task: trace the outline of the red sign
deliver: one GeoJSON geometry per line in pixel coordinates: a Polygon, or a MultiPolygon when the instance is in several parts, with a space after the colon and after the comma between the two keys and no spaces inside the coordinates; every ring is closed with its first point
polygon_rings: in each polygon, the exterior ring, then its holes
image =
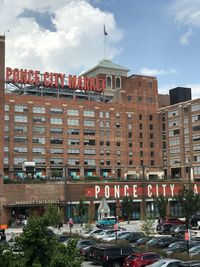
{"type": "MultiPolygon", "coordinates": [[[[178,195],[179,191],[183,189],[184,184],[178,183],[177,184],[171,183],[157,183],[153,182],[150,184],[146,183],[143,187],[141,183],[133,183],[113,184],[101,185],[99,184],[89,188],[86,188],[85,197],[92,197],[96,199],[102,199],[100,198],[104,197],[107,199],[112,198],[119,199],[126,196],[131,196],[136,199],[140,198],[145,195],[145,198],[152,198],[155,196],[163,195],[164,196],[173,198],[174,196],[178,195]]],[[[192,185],[194,192],[196,194],[200,193],[200,184],[194,184],[192,185]]]]}
{"type": "Polygon", "coordinates": [[[76,90],[78,89],[86,91],[91,91],[102,92],[105,90],[106,84],[105,79],[101,79],[96,77],[86,77],[71,75],[66,76],[65,74],[49,72],[40,73],[40,71],[36,70],[31,70],[14,68],[14,69],[7,67],[6,70],[6,82],[10,82],[24,84],[28,84],[32,85],[48,87],[59,88],[63,89],[66,86],[71,89],[76,90]]]}

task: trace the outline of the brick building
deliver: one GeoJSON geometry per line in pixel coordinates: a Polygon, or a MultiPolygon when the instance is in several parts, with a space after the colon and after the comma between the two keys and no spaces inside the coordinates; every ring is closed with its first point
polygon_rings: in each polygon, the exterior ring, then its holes
{"type": "MultiPolygon", "coordinates": [[[[115,64],[108,60],[103,60],[96,66],[83,74],[84,78],[77,78],[76,90],[69,87],[76,81],[69,77],[64,87],[64,75],[47,73],[41,75],[34,71],[23,71],[23,75],[30,75],[25,78],[18,69],[6,68],[5,76],[5,38],[0,37],[0,117],[1,121],[0,140],[1,158],[0,162],[1,180],[0,190],[1,210],[1,222],[13,221],[17,216],[30,214],[34,212],[41,213],[47,203],[57,203],[64,213],[62,218],[77,217],[75,207],[82,198],[88,206],[88,216],[94,219],[97,209],[102,197],[106,197],[111,209],[111,214],[121,213],[120,204],[124,196],[133,195],[133,219],[139,219],[144,213],[156,215],[152,196],[162,194],[172,199],[183,184],[179,176],[173,174],[174,181],[164,179],[169,175],[165,162],[167,158],[171,165],[170,156],[164,147],[164,139],[162,135],[163,117],[169,107],[157,109],[165,104],[160,105],[158,91],[157,79],[153,77],[137,75],[128,76],[128,68],[115,64]],[[105,90],[94,89],[96,81],[105,86],[105,90]],[[39,82],[39,76],[43,80],[48,77],[48,86],[39,82]],[[87,86],[87,90],[83,90],[83,79],[87,86]],[[60,79],[60,83],[55,81],[56,77],[60,79]],[[92,81],[91,89],[88,83],[92,81]],[[89,80],[96,76],[95,80],[89,80]],[[35,79],[33,83],[33,73],[35,79]]],[[[176,216],[176,204],[172,200],[168,212],[176,216]]],[[[195,190],[198,190],[198,184],[195,184],[195,190]]],[[[163,103],[167,103],[166,96],[163,103]]],[[[188,178],[183,174],[182,178],[188,178]]]]}

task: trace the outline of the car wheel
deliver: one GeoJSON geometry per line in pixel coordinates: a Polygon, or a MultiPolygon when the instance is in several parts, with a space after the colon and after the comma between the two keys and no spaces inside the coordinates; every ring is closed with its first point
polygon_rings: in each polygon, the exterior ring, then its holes
{"type": "Polygon", "coordinates": [[[112,265],[112,267],[120,267],[121,266],[119,262],[114,262],[112,265]]]}

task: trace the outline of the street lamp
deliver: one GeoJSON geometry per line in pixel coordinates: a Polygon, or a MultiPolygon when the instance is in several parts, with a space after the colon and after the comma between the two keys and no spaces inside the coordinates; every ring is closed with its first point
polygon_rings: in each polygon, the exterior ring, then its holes
{"type": "Polygon", "coordinates": [[[145,198],[146,200],[145,192],[146,188],[144,187],[146,186],[145,179],[145,167],[146,166],[142,165],[142,211],[143,215],[142,213],[143,217],[146,211],[146,204],[145,200],[146,202],[145,198]]]}
{"type": "Polygon", "coordinates": [[[65,209],[64,207],[65,212],[64,219],[66,224],[67,210],[67,185],[68,173],[68,169],[67,164],[65,164],[64,169],[64,195],[65,209]]]}

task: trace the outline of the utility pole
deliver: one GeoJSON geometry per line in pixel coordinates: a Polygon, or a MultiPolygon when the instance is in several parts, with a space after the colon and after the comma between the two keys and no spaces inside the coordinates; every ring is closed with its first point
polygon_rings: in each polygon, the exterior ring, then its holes
{"type": "Polygon", "coordinates": [[[146,166],[142,165],[142,217],[143,215],[143,218],[146,213],[146,196],[145,192],[146,188],[145,177],[145,167],[146,166]]]}
{"type": "Polygon", "coordinates": [[[64,214],[65,212],[64,217],[65,224],[67,220],[66,221],[67,213],[67,186],[68,172],[67,164],[65,164],[64,169],[65,167],[64,172],[65,170],[64,183],[64,203],[65,201],[64,210],[64,214]]]}

